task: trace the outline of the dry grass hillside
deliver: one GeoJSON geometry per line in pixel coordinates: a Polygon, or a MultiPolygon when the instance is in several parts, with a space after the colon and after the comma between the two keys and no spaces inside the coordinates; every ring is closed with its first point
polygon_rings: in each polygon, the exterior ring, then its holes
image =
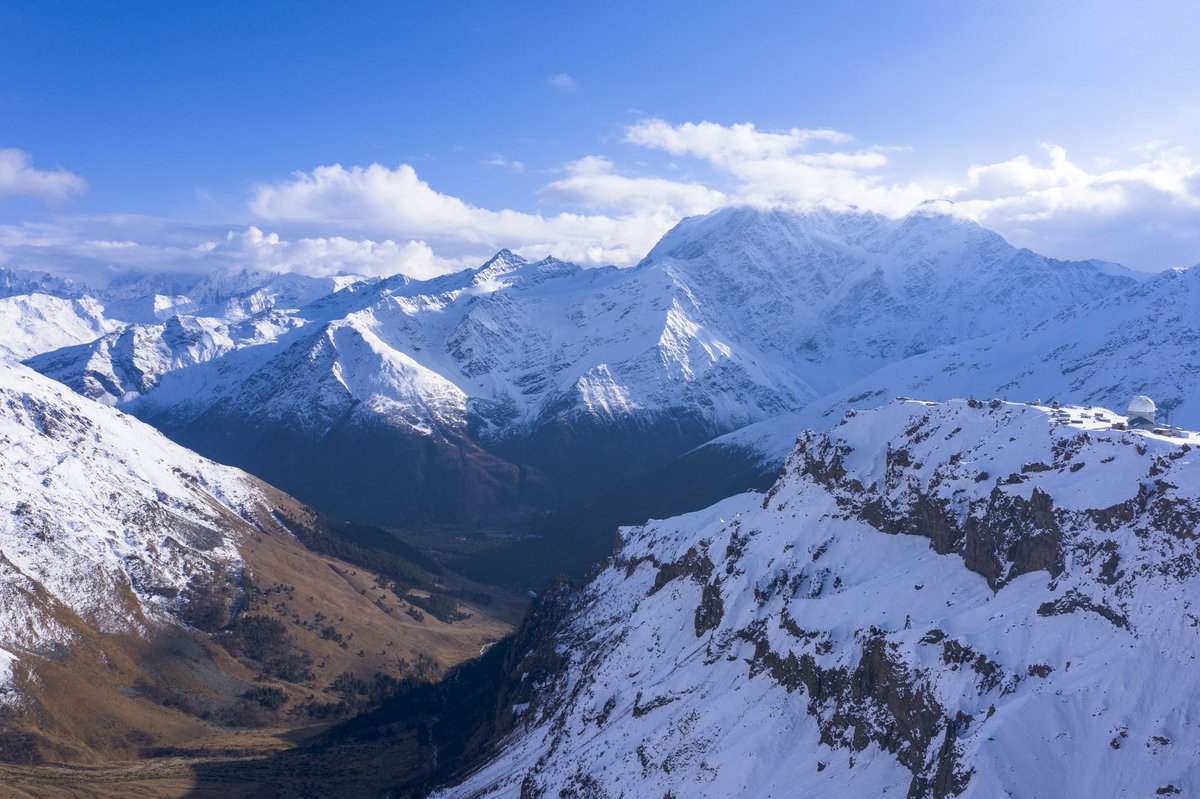
{"type": "MultiPolygon", "coordinates": [[[[341,529],[290,497],[260,483],[265,501],[249,522],[220,507],[246,564],[245,572],[193,587],[188,602],[189,624],[147,624],[147,635],[104,635],[66,607],[48,608],[58,623],[72,630],[73,645],[52,651],[21,652],[17,684],[20,702],[0,711],[0,794],[18,797],[152,797],[197,795],[197,765],[261,758],[292,748],[336,722],[373,706],[414,681],[432,679],[509,633],[523,610],[520,601],[394,553],[388,554],[358,531],[341,529]],[[384,574],[362,565],[379,556],[384,574]],[[346,558],[315,551],[301,541],[328,551],[342,551],[346,558]]],[[[237,795],[219,787],[210,795],[237,795]]],[[[130,613],[137,613],[137,601],[129,597],[130,613]]]]}

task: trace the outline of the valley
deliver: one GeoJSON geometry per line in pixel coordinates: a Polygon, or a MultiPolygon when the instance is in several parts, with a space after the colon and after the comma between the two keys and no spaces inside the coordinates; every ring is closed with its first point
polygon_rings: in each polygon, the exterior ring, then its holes
{"type": "Polygon", "coordinates": [[[0,799],[1181,799],[1200,796],[1200,116],[1199,3],[694,2],[598,3],[40,0],[0,4],[0,799]]]}
{"type": "MultiPolygon", "coordinates": [[[[1,375],[3,463],[14,509],[3,538],[0,774],[19,796],[358,797],[609,795],[690,789],[703,796],[847,784],[869,792],[904,783],[913,798],[1026,790],[1001,764],[1026,739],[1098,742],[1103,735],[1193,740],[1188,720],[1162,709],[1155,730],[1139,708],[1094,702],[1107,727],[1041,710],[1049,685],[1091,701],[1111,685],[1079,664],[1162,637],[1170,625],[1138,598],[1156,590],[1187,598],[1195,572],[1192,444],[1110,429],[1128,395],[1153,392],[1174,422],[1189,423],[1197,377],[1195,269],[1144,277],[1103,262],[1059,262],[1016,249],[982,227],[920,211],[898,221],[868,214],[730,209],[680,223],[637,267],[591,269],[502,251],[479,268],[427,280],[224,273],[190,282],[142,275],[96,290],[43,277],[7,275],[3,312],[23,320],[1,375]],[[773,755],[767,739],[800,742],[773,755]]],[[[1129,754],[1128,788],[1149,791],[1159,761],[1193,779],[1181,755],[1147,743],[1149,754],[1129,754]]],[[[1144,653],[1158,682],[1187,682],[1172,660],[1144,653]]],[[[1060,777],[1030,769],[1039,785],[1060,777]]]]}

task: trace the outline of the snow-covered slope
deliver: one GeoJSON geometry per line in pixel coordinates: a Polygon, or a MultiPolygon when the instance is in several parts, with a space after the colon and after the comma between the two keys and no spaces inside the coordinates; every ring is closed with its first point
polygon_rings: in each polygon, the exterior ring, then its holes
{"type": "Polygon", "coordinates": [[[1014,327],[996,335],[950,347],[908,361],[894,364],[847,388],[835,400],[876,391],[943,398],[955,393],[1106,405],[1122,407],[1134,395],[1149,394],[1180,423],[1200,427],[1200,407],[1194,399],[1200,391],[1200,267],[1186,270],[1169,270],[1123,292],[1069,308],[1036,325],[1014,327]]]}
{"type": "Polygon", "coordinates": [[[252,346],[275,340],[279,335],[304,323],[290,314],[271,309],[244,320],[229,322],[213,317],[172,315],[159,324],[133,324],[121,326],[98,338],[89,338],[85,343],[59,348],[28,358],[27,363],[41,373],[58,379],[83,395],[109,405],[124,404],[157,387],[163,375],[208,362],[242,346],[252,346]]]}
{"type": "MultiPolygon", "coordinates": [[[[727,428],[793,407],[816,394],[781,364],[759,363],[750,345],[696,324],[696,302],[663,270],[587,270],[552,259],[530,264],[505,251],[475,271],[421,283],[399,279],[307,303],[290,316],[297,334],[253,340],[266,346],[251,356],[231,360],[209,393],[197,393],[191,376],[163,380],[161,390],[134,405],[186,419],[233,394],[244,394],[245,383],[290,379],[273,359],[301,341],[307,347],[344,329],[371,343],[366,348],[352,346],[326,365],[353,373],[364,371],[355,358],[407,359],[424,371],[438,376],[472,401],[471,415],[483,423],[479,434],[493,437],[541,423],[565,409],[609,420],[641,411],[685,407],[699,410],[712,424],[727,428]]],[[[348,400],[402,406],[410,416],[421,416],[422,397],[413,395],[411,381],[398,373],[396,382],[383,375],[372,384],[348,388],[348,400]]],[[[137,351],[115,353],[91,346],[87,361],[57,357],[41,369],[68,381],[90,368],[111,373],[126,371],[135,359],[154,360],[137,351]]],[[[140,337],[143,349],[163,349],[154,339],[168,332],[155,326],[140,337]]],[[[311,392],[307,376],[292,387],[298,402],[311,392]]],[[[166,364],[160,376],[195,364],[166,364]]],[[[468,415],[465,406],[456,423],[465,427],[468,415]]],[[[230,315],[241,320],[245,302],[230,315]]]]}
{"type": "Polygon", "coordinates": [[[874,407],[897,396],[917,396],[944,399],[960,395],[1103,405],[1122,409],[1133,396],[1150,395],[1156,400],[1161,417],[1186,427],[1200,427],[1200,325],[1200,267],[1167,270],[1121,292],[1065,309],[1048,319],[935,350],[887,365],[798,411],[756,423],[716,439],[709,446],[748,450],[771,466],[783,462],[792,436],[807,427],[825,427],[849,409],[874,407]]]}
{"type": "Polygon", "coordinates": [[[1060,797],[1190,795],[1200,789],[1200,723],[1191,707],[1200,682],[1198,526],[1200,522],[1200,459],[1189,441],[1113,429],[1090,409],[1075,408],[1060,422],[1044,407],[960,401],[942,405],[909,401],[851,414],[829,431],[802,435],[778,483],[766,494],[737,495],[701,512],[625,530],[615,555],[581,590],[544,601],[531,625],[549,632],[523,646],[501,691],[509,732],[496,758],[442,796],[977,796],[1060,797]]]}
{"type": "Polygon", "coordinates": [[[0,357],[22,359],[44,352],[91,341],[117,328],[120,324],[105,317],[103,306],[92,297],[66,298],[44,293],[29,293],[0,298],[0,357]]]}
{"type": "Polygon", "coordinates": [[[0,359],[0,500],[7,508],[0,520],[0,764],[143,757],[147,746],[189,746],[227,734],[229,727],[277,727],[284,722],[252,698],[264,679],[293,708],[338,701],[338,675],[367,680],[423,675],[477,654],[481,644],[501,637],[510,626],[479,607],[460,606],[442,592],[459,580],[378,529],[336,524],[274,488],[237,469],[217,464],[182,448],[146,424],[89,400],[23,366],[0,359]],[[455,617],[425,616],[408,590],[443,597],[455,617]]]}
{"type": "MultiPolygon", "coordinates": [[[[207,301],[201,288],[188,288],[194,310],[168,322],[127,329],[93,343],[30,360],[34,367],[89,395],[131,411],[205,454],[243,466],[312,501],[327,502],[300,482],[292,458],[324,459],[335,470],[350,459],[379,465],[418,449],[450,470],[451,453],[467,450],[457,479],[483,485],[479,508],[519,495],[519,506],[542,503],[529,492],[576,498],[583,492],[604,490],[618,476],[633,477],[717,435],[807,407],[817,398],[892,362],[922,351],[1020,325],[1135,284],[1137,279],[1110,264],[1056,262],[1013,247],[976,225],[922,212],[898,221],[862,213],[793,213],[730,209],[680,223],[635,269],[585,269],[550,258],[532,264],[505,250],[478,269],[425,281],[402,279],[352,283],[322,297],[309,278],[296,287],[277,277],[268,289],[243,291],[223,304],[207,301]],[[383,448],[377,429],[398,441],[383,448]]],[[[366,482],[314,477],[319,489],[340,492],[358,484],[362,495],[333,498],[339,514],[392,490],[365,474],[366,482]]],[[[419,507],[424,467],[395,477],[416,491],[407,506],[419,507]]],[[[378,508],[371,521],[396,523],[395,509],[378,508]]],[[[214,295],[233,296],[220,280],[214,295]]]]}
{"type": "Polygon", "coordinates": [[[0,268],[0,297],[9,297],[18,295],[40,293],[66,298],[74,298],[82,295],[82,289],[69,279],[60,278],[44,272],[37,272],[7,268],[0,268]]]}
{"type": "Polygon", "coordinates": [[[118,275],[103,289],[85,291],[106,306],[110,317],[129,323],[159,323],[177,314],[214,317],[231,323],[270,309],[295,309],[341,289],[369,281],[357,276],[314,277],[297,274],[244,269],[240,270],[220,270],[206,275],[190,274],[129,272],[118,275]]]}
{"type": "Polygon", "coordinates": [[[84,620],[99,633],[144,632],[146,623],[161,623],[176,616],[185,601],[180,597],[194,580],[198,584],[217,569],[239,571],[241,560],[233,539],[236,527],[229,519],[249,518],[264,500],[247,475],[187,452],[141,422],[80,398],[62,386],[22,366],[0,360],[0,498],[11,511],[0,518],[0,647],[16,658],[23,651],[43,652],[72,644],[71,628],[56,622],[67,614],[84,620]]]}
{"type": "Polygon", "coordinates": [[[728,209],[682,222],[651,251],[646,260],[679,275],[703,299],[706,318],[719,329],[736,329],[791,365],[824,395],[888,363],[938,347],[999,331],[1028,326],[1063,309],[1134,284],[1139,277],[1115,265],[1102,262],[1061,262],[1013,247],[996,234],[974,224],[936,213],[916,212],[899,221],[869,214],[765,212],[747,209],[728,209]]]}
{"type": "MultiPolygon", "coordinates": [[[[505,436],[568,411],[606,420],[646,411],[691,410],[722,432],[798,406],[884,364],[921,351],[1038,320],[1077,303],[1134,284],[1135,278],[1108,264],[1055,262],[1013,247],[978,226],[937,215],[916,214],[898,222],[867,214],[791,213],[731,209],[680,223],[636,269],[585,270],[553,259],[531,264],[505,250],[478,270],[429,281],[393,279],[320,302],[309,277],[303,287],[279,286],[283,278],[238,296],[213,315],[239,321],[269,308],[292,307],[311,326],[335,324],[372,334],[382,346],[441,376],[469,398],[483,435],[505,436]]],[[[297,340],[263,337],[254,343],[274,343],[260,358],[241,361],[222,383],[255,380],[274,353],[297,340]]],[[[140,407],[202,407],[213,400],[188,388],[173,393],[165,383],[158,399],[145,398],[140,407]]],[[[377,397],[413,406],[407,378],[396,383],[393,397],[386,379],[352,396],[363,403],[377,397]]],[[[199,286],[191,290],[194,304],[215,308],[199,286]]]]}

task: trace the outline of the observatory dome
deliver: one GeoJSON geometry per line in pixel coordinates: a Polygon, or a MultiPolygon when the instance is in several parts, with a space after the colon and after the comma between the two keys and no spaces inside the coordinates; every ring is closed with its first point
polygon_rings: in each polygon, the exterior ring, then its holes
{"type": "Polygon", "coordinates": [[[1140,395],[1133,398],[1130,403],[1128,409],[1129,416],[1144,416],[1152,419],[1156,412],[1156,405],[1152,399],[1144,395],[1140,395]]]}

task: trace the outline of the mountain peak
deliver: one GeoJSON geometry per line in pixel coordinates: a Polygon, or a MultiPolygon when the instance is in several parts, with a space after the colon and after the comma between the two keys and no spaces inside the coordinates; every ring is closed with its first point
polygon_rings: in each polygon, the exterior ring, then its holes
{"type": "Polygon", "coordinates": [[[24,294],[41,293],[66,298],[76,298],[82,295],[83,288],[70,279],[60,278],[45,272],[36,272],[5,267],[0,269],[0,297],[7,297],[24,294]]]}
{"type": "Polygon", "coordinates": [[[470,283],[474,286],[494,280],[527,264],[527,260],[507,248],[503,248],[476,269],[470,283]]]}

